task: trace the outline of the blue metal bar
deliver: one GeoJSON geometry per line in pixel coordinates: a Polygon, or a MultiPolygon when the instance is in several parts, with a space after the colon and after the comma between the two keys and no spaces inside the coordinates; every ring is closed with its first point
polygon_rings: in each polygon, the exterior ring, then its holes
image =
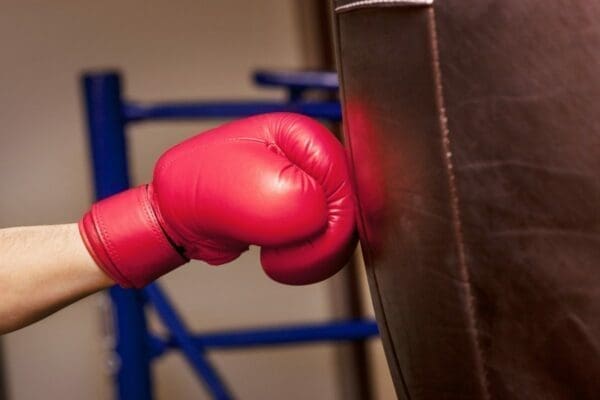
{"type": "Polygon", "coordinates": [[[194,337],[195,345],[207,348],[232,348],[271,345],[280,345],[328,341],[342,341],[366,339],[378,335],[378,329],[375,321],[343,321],[317,324],[306,324],[295,326],[235,331],[200,335],[194,337]]]}
{"type": "Polygon", "coordinates": [[[267,86],[282,87],[288,89],[301,90],[301,91],[313,89],[332,91],[337,91],[339,87],[338,75],[334,72],[320,71],[303,71],[299,72],[281,71],[259,71],[254,74],[254,80],[258,85],[267,86]]]}
{"type": "Polygon", "coordinates": [[[204,382],[211,393],[216,399],[222,400],[231,399],[232,397],[228,392],[226,387],[222,380],[206,359],[203,354],[202,348],[197,347],[184,323],[166,297],[159,288],[157,284],[154,283],[147,286],[144,290],[145,293],[151,301],[158,314],[173,335],[173,341],[180,347],[188,361],[200,379],[204,382]]]}
{"type": "MultiPolygon", "coordinates": [[[[83,75],[82,83],[87,114],[90,148],[92,156],[94,175],[96,198],[101,199],[129,188],[127,164],[127,147],[124,128],[120,79],[117,73],[108,72],[83,75]]],[[[118,355],[116,377],[117,396],[120,400],[152,400],[152,383],[149,363],[151,354],[147,345],[147,326],[143,308],[143,302],[138,292],[115,287],[110,289],[115,325],[116,346],[115,350],[118,355]]]]}
{"type": "MultiPolygon", "coordinates": [[[[379,332],[375,321],[367,320],[344,321],[288,326],[283,326],[275,328],[265,328],[218,332],[206,334],[193,335],[193,342],[198,348],[209,349],[230,349],[262,346],[285,345],[320,342],[364,340],[378,336],[379,332]]],[[[168,347],[179,347],[174,337],[162,342],[163,352],[168,347]]]]}
{"type": "Polygon", "coordinates": [[[285,103],[273,101],[269,102],[265,101],[229,102],[200,102],[178,103],[144,104],[127,103],[123,108],[122,112],[126,120],[132,122],[147,120],[196,119],[242,117],[271,112],[294,112],[317,118],[337,121],[341,121],[341,108],[338,101],[302,101],[285,103]]]}

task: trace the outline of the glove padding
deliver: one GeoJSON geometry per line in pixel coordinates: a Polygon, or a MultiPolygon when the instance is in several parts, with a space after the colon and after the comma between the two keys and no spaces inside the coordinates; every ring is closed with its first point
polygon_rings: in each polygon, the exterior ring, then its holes
{"type": "Polygon", "coordinates": [[[289,284],[309,284],[328,278],[339,270],[348,260],[356,244],[354,210],[355,203],[342,146],[326,128],[310,118],[290,113],[275,113],[252,117],[232,122],[193,137],[171,148],[157,161],[152,183],[126,191],[96,203],[80,222],[80,231],[88,249],[101,268],[123,287],[142,287],[192,258],[216,265],[234,260],[252,244],[261,246],[261,262],[266,273],[276,281],[289,284]]]}

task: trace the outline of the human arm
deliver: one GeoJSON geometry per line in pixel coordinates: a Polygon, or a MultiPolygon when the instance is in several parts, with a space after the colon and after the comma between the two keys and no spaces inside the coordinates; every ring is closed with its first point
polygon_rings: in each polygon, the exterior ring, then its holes
{"type": "Polygon", "coordinates": [[[21,227],[0,229],[0,334],[7,333],[31,324],[88,295],[111,286],[115,283],[98,267],[85,248],[76,224],[21,227]]]}

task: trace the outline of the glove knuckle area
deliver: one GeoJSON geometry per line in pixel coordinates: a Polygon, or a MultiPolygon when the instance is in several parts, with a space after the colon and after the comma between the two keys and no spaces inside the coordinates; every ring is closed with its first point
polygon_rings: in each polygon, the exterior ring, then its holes
{"type": "MultiPolygon", "coordinates": [[[[355,202],[344,151],[340,142],[323,126],[312,119],[292,114],[278,114],[275,122],[270,127],[269,135],[277,147],[276,153],[282,153],[290,164],[282,175],[294,176],[292,182],[305,182],[320,188],[325,208],[322,212],[326,214],[327,221],[323,229],[316,234],[277,246],[263,246],[261,252],[261,261],[266,274],[276,281],[287,284],[297,285],[314,283],[330,277],[341,269],[349,259],[356,245],[354,208],[355,202]]],[[[288,210],[287,214],[309,219],[310,210],[316,208],[308,202],[306,197],[298,196],[296,210],[288,210]]],[[[298,230],[291,223],[287,226],[292,230],[298,230]]],[[[295,197],[290,195],[287,200],[295,197]]]]}
{"type": "Polygon", "coordinates": [[[277,123],[271,126],[271,136],[276,144],[290,161],[323,184],[326,183],[325,179],[331,175],[345,175],[346,163],[343,147],[337,139],[325,126],[310,118],[301,115],[281,113],[277,123]]]}
{"type": "Polygon", "coordinates": [[[238,217],[238,229],[246,230],[245,234],[251,239],[250,243],[260,245],[279,245],[306,239],[314,236],[322,232],[327,228],[328,220],[328,206],[326,197],[320,185],[311,177],[291,164],[287,163],[277,170],[262,171],[258,184],[248,188],[250,192],[245,196],[246,200],[240,209],[233,210],[233,214],[238,217]]]}

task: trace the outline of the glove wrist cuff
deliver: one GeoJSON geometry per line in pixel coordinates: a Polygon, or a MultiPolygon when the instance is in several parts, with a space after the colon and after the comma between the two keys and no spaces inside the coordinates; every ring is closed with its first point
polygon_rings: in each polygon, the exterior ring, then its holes
{"type": "Polygon", "coordinates": [[[185,263],[189,260],[176,251],[163,231],[149,200],[147,185],[136,187],[95,203],[79,222],[79,229],[86,247],[100,268],[122,287],[130,287],[141,288],[164,274],[185,263]]]}

